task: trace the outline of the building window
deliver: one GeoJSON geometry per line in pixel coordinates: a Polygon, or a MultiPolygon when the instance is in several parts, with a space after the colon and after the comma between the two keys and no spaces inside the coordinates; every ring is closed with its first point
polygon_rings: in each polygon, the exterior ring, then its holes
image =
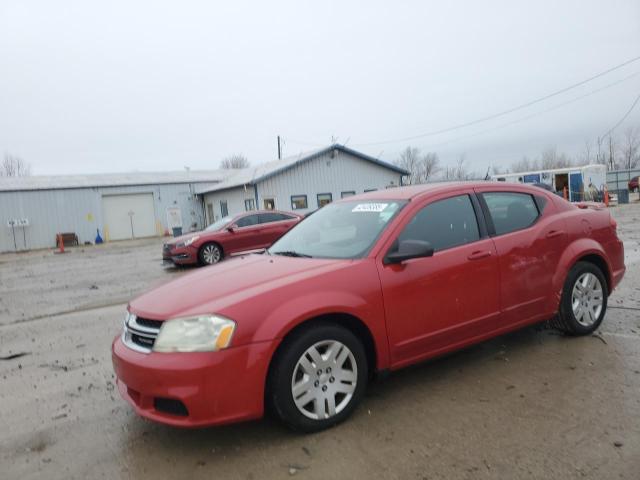
{"type": "Polygon", "coordinates": [[[370,192],[377,191],[377,189],[375,188],[371,189],[365,189],[364,191],[365,193],[370,192]]]}
{"type": "Polygon", "coordinates": [[[226,199],[225,201],[221,200],[220,203],[220,207],[221,215],[223,218],[228,216],[228,207],[226,199]]]}
{"type": "Polygon", "coordinates": [[[355,195],[355,191],[345,191],[341,192],[341,198],[346,198],[355,195]]]}
{"type": "Polygon", "coordinates": [[[264,198],[263,201],[264,209],[267,210],[274,210],[275,208],[275,199],[273,198],[264,198]]]}
{"type": "Polygon", "coordinates": [[[248,211],[255,210],[255,200],[253,199],[245,199],[244,202],[245,207],[245,211],[248,211]]]}
{"type": "Polygon", "coordinates": [[[214,222],[214,213],[213,204],[209,203],[207,203],[207,214],[208,220],[207,218],[207,223],[210,224],[214,222]]]}
{"type": "Polygon", "coordinates": [[[291,206],[292,210],[306,209],[308,208],[307,199],[307,195],[295,195],[291,196],[291,206]]]}
{"type": "Polygon", "coordinates": [[[330,193],[320,193],[322,194],[317,194],[317,200],[318,208],[320,208],[332,202],[332,194],[330,193]]]}

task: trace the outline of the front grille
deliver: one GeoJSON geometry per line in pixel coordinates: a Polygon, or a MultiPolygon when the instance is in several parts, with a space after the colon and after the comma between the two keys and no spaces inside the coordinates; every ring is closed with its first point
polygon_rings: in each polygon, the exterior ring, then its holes
{"type": "Polygon", "coordinates": [[[123,343],[130,348],[137,351],[145,353],[150,353],[157,337],[163,321],[140,318],[130,314],[125,322],[122,338],[123,343]]]}

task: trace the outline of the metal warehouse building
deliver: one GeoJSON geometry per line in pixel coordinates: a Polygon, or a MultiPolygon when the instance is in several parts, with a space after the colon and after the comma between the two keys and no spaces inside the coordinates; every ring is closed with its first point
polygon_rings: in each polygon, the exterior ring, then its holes
{"type": "Polygon", "coordinates": [[[277,209],[304,213],[312,211],[332,201],[359,193],[388,188],[402,185],[402,177],[409,173],[396,166],[340,145],[326,147],[240,171],[216,185],[199,187],[198,191],[206,206],[206,215],[209,223],[225,216],[256,209],[277,209]]]}
{"type": "Polygon", "coordinates": [[[57,233],[68,232],[75,233],[80,243],[95,241],[98,229],[105,241],[164,235],[174,225],[187,230],[204,226],[204,214],[201,201],[195,194],[196,189],[221,181],[229,175],[229,171],[184,171],[177,172],[112,174],[77,176],[38,176],[0,179],[0,252],[50,247],[55,246],[57,233]]]}
{"type": "Polygon", "coordinates": [[[334,200],[357,193],[398,186],[407,172],[395,166],[339,145],[334,145],[288,158],[240,170],[189,171],[175,172],[113,174],[74,176],[38,176],[0,179],[0,252],[55,247],[57,233],[75,233],[80,244],[95,241],[98,232],[105,241],[165,235],[177,228],[186,231],[200,230],[220,217],[254,209],[276,209],[308,212],[334,200]]]}

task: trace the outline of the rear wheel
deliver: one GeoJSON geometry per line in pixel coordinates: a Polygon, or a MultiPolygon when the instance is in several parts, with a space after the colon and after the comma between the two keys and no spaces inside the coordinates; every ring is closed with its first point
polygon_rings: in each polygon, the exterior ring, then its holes
{"type": "Polygon", "coordinates": [[[276,415],[286,424],[293,429],[306,432],[319,431],[339,423],[348,417],[360,401],[365,391],[368,375],[368,368],[365,350],[359,339],[350,331],[338,325],[328,323],[314,324],[286,339],[274,362],[269,381],[268,399],[276,415]]]}
{"type": "Polygon", "coordinates": [[[602,272],[596,265],[586,262],[578,262],[570,271],[564,286],[559,313],[555,326],[571,335],[588,335],[597,329],[602,321],[606,312],[608,294],[606,281],[602,272]]]}
{"type": "Polygon", "coordinates": [[[211,265],[219,262],[223,257],[221,248],[217,244],[213,243],[205,243],[200,249],[198,253],[198,257],[201,264],[206,265],[211,265]]]}

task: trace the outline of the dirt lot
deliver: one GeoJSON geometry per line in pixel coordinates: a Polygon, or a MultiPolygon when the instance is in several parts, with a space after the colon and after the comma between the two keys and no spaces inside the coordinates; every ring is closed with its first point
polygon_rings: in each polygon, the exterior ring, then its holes
{"type": "Polygon", "coordinates": [[[160,266],[160,240],[136,241],[76,249],[63,256],[45,252],[0,255],[0,357],[23,353],[27,355],[0,361],[0,479],[49,478],[235,478],[242,479],[287,478],[377,478],[394,479],[549,478],[638,479],[640,468],[640,204],[612,208],[625,242],[628,272],[623,283],[610,299],[610,309],[598,336],[570,339],[541,328],[531,328],[487,342],[454,355],[394,374],[388,380],[374,384],[353,419],[329,431],[309,436],[295,435],[271,420],[203,430],[179,430],[150,423],[135,416],[114,389],[109,349],[112,338],[119,331],[127,298],[151,286],[188,272],[160,266]]]}

